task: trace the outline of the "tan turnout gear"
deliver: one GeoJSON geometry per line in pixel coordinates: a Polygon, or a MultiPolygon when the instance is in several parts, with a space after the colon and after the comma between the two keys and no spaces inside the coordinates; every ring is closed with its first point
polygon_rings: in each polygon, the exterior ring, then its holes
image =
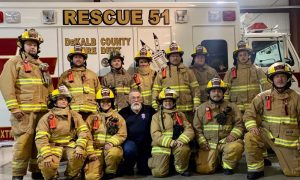
{"type": "MultiPolygon", "coordinates": [[[[169,87],[175,90],[179,96],[179,99],[177,100],[176,107],[179,111],[185,113],[189,121],[192,121],[191,112],[195,109],[200,105],[200,92],[199,85],[193,71],[188,68],[181,62],[178,66],[173,65],[169,63],[168,67],[164,68],[157,74],[153,84],[152,93],[152,104],[153,108],[158,109],[157,99],[158,95],[163,88],[169,87]]],[[[174,53],[179,53],[183,56],[183,51],[174,41],[166,51],[167,57],[174,53]]]]}
{"type": "Polygon", "coordinates": [[[263,150],[267,147],[272,148],[276,155],[279,161],[279,163],[283,172],[286,176],[300,176],[300,151],[296,149],[299,148],[300,136],[299,120],[300,112],[300,95],[293,90],[289,89],[285,90],[283,93],[279,93],[274,89],[258,94],[253,100],[249,108],[245,113],[244,117],[245,125],[248,131],[254,128],[258,128],[260,131],[260,136],[248,132],[245,136],[245,148],[248,172],[259,172],[264,170],[263,150]]]}
{"type": "Polygon", "coordinates": [[[85,159],[89,133],[90,133],[87,127],[80,114],[74,111],[69,109],[69,107],[64,108],[60,108],[54,107],[46,114],[42,117],[37,126],[36,133],[35,141],[38,151],[38,163],[44,177],[46,179],[58,178],[58,174],[57,170],[59,166],[60,161],[67,160],[67,168],[65,174],[67,176],[70,178],[78,177],[78,176],[83,165],[85,159]],[[81,154],[83,158],[76,158],[75,153],[81,154]],[[51,167],[47,167],[45,163],[50,161],[51,167]]]}
{"type": "Polygon", "coordinates": [[[2,73],[0,77],[0,89],[7,107],[11,113],[10,119],[12,127],[12,134],[15,140],[12,164],[12,176],[24,176],[27,172],[28,162],[29,164],[29,171],[34,173],[39,171],[36,160],[36,149],[34,142],[35,129],[39,120],[47,111],[47,96],[53,89],[52,82],[48,79],[44,79],[49,77],[48,72],[46,72],[40,67],[45,64],[37,58],[25,52],[23,47],[25,40],[33,40],[39,43],[38,44],[42,43],[42,37],[34,30],[25,31],[18,39],[18,44],[23,50],[20,50],[20,54],[9,59],[4,65],[2,73]]]}
{"type": "Polygon", "coordinates": [[[238,49],[234,53],[235,62],[234,64],[235,66],[228,70],[225,75],[224,80],[228,87],[228,90],[225,95],[225,99],[230,101],[236,103],[238,107],[242,113],[247,109],[250,103],[255,96],[261,92],[271,88],[271,84],[267,81],[267,77],[261,68],[253,64],[250,58],[251,54],[251,48],[250,50],[244,42],[238,42],[238,49]],[[245,64],[236,59],[240,51],[248,51],[249,55],[248,60],[245,64]]]}
{"type": "Polygon", "coordinates": [[[242,139],[244,130],[241,113],[235,104],[225,101],[220,104],[216,104],[209,100],[201,105],[197,110],[193,121],[193,125],[195,132],[195,136],[200,148],[196,157],[196,171],[199,173],[207,174],[215,172],[218,162],[219,155],[222,153],[222,167],[225,169],[234,169],[242,156],[243,150],[243,143],[242,139]],[[226,112],[222,123],[219,118],[220,114],[226,112]],[[228,141],[227,138],[230,135],[234,137],[234,141],[228,141]],[[209,146],[209,149],[205,150],[201,147],[209,146]]]}
{"type": "Polygon", "coordinates": [[[92,134],[93,144],[88,147],[88,153],[94,153],[99,159],[95,161],[88,161],[88,162],[85,168],[86,179],[97,179],[102,178],[103,174],[103,170],[107,174],[116,174],[117,169],[119,164],[123,157],[123,151],[121,145],[125,140],[127,136],[126,122],[121,115],[111,109],[107,113],[99,112],[95,115],[90,115],[87,120],[87,125],[90,130],[92,134]],[[111,144],[112,148],[108,149],[104,149],[106,144],[111,144]]]}
{"type": "MultiPolygon", "coordinates": [[[[84,66],[78,67],[74,66],[70,69],[64,72],[59,78],[58,85],[64,85],[68,88],[71,93],[73,97],[70,105],[71,109],[78,112],[82,115],[85,121],[87,117],[90,113],[96,113],[97,107],[95,97],[96,93],[101,87],[101,85],[97,74],[92,71],[88,69],[84,66]]],[[[72,61],[73,56],[76,54],[81,54],[86,60],[87,55],[84,51],[78,44],[73,48],[72,48],[68,56],[68,61],[72,61]]]]}
{"type": "MultiPolygon", "coordinates": [[[[218,77],[218,75],[217,71],[206,63],[203,65],[201,65],[195,64],[194,59],[197,55],[202,55],[206,57],[208,53],[206,48],[204,46],[198,45],[197,45],[194,50],[194,52],[191,56],[193,57],[192,66],[191,64],[190,69],[194,72],[195,76],[196,77],[200,88],[200,92],[201,96],[200,98],[201,102],[202,103],[208,100],[208,94],[205,89],[206,86],[209,80],[210,80],[214,77],[218,77]]],[[[204,60],[207,61],[207,59],[204,60]]]]}
{"type": "Polygon", "coordinates": [[[175,109],[172,110],[160,109],[157,113],[153,115],[151,123],[152,150],[152,157],[148,161],[149,168],[150,168],[154,177],[162,177],[167,176],[169,172],[170,158],[171,154],[174,155],[174,163],[176,171],[181,174],[187,171],[191,152],[189,145],[189,143],[194,137],[194,133],[193,129],[191,125],[184,114],[184,113],[179,112],[175,109]],[[178,141],[184,144],[181,146],[177,146],[174,144],[178,141]],[[175,130],[175,124],[177,128],[179,124],[180,128],[181,127],[180,131],[179,129],[175,130]]]}

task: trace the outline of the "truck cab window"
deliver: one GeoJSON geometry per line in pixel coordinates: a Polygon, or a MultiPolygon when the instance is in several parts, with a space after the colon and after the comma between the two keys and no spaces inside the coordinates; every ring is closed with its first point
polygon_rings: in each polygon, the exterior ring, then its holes
{"type": "Polygon", "coordinates": [[[217,72],[226,72],[228,68],[228,59],[227,42],[224,40],[203,40],[201,43],[201,45],[206,47],[208,51],[209,56],[208,54],[207,60],[208,64],[215,69],[216,69],[217,72]]]}

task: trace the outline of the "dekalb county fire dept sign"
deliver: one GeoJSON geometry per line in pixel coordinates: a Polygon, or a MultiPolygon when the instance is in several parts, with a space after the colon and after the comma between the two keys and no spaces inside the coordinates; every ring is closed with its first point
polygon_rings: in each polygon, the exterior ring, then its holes
{"type": "Polygon", "coordinates": [[[92,10],[63,10],[63,25],[144,25],[145,19],[151,25],[158,25],[159,23],[163,25],[169,25],[170,23],[169,9],[165,9],[161,10],[157,9],[150,9],[148,13],[144,13],[142,9],[133,9],[129,10],[127,9],[123,10],[119,9],[115,10],[111,9],[107,9],[103,11],[97,9],[92,10]],[[148,17],[142,17],[146,14],[148,14],[148,17]]]}

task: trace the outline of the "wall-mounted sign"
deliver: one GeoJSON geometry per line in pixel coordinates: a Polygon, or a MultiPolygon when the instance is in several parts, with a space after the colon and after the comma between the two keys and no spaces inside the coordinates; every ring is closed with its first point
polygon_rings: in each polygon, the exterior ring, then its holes
{"type": "Polygon", "coordinates": [[[5,19],[6,23],[20,23],[21,21],[21,13],[17,11],[6,11],[5,14],[5,19]]]}
{"type": "Polygon", "coordinates": [[[176,10],[175,13],[175,22],[178,23],[187,23],[188,21],[188,11],[186,10],[176,10]]]}
{"type": "Polygon", "coordinates": [[[221,11],[215,10],[212,10],[208,11],[208,18],[209,22],[220,22],[222,20],[221,11]]]}

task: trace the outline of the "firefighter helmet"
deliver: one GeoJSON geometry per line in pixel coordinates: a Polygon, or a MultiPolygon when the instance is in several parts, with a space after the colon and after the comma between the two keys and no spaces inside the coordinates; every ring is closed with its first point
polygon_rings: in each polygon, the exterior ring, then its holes
{"type": "Polygon", "coordinates": [[[218,88],[222,90],[224,93],[227,89],[226,84],[225,84],[223,80],[222,80],[218,77],[216,77],[212,79],[208,82],[206,89],[209,94],[210,90],[218,88]]]}
{"type": "Polygon", "coordinates": [[[152,60],[152,56],[149,50],[148,52],[146,48],[141,48],[137,53],[136,57],[134,59],[138,64],[139,59],[143,58],[149,60],[147,61],[151,61],[152,60]]]}
{"type": "Polygon", "coordinates": [[[63,96],[67,98],[69,102],[71,101],[72,97],[72,96],[69,91],[67,87],[63,85],[61,86],[59,86],[58,89],[53,90],[51,94],[51,100],[56,101],[58,97],[59,97],[63,96]]]}
{"type": "Polygon", "coordinates": [[[108,61],[111,66],[111,62],[113,59],[117,59],[117,58],[121,59],[123,65],[124,63],[124,56],[122,56],[120,51],[118,50],[114,50],[110,52],[108,61]]]}
{"type": "Polygon", "coordinates": [[[176,100],[178,97],[178,96],[175,90],[172,89],[168,87],[166,88],[165,88],[159,93],[158,100],[160,101],[166,99],[172,99],[176,101],[176,100]]]}
{"type": "Polygon", "coordinates": [[[81,45],[76,45],[72,48],[71,48],[69,53],[67,57],[68,61],[69,61],[71,62],[73,58],[74,55],[82,55],[85,60],[89,57],[88,56],[84,49],[83,49],[81,45]]]}
{"type": "Polygon", "coordinates": [[[43,39],[41,35],[34,29],[30,29],[30,30],[25,29],[25,30],[18,38],[18,40],[17,45],[22,48],[24,44],[25,41],[29,40],[34,41],[38,43],[38,45],[42,44],[44,40],[43,39]]]}
{"type": "Polygon", "coordinates": [[[166,55],[168,59],[170,55],[174,53],[178,53],[182,56],[184,53],[184,52],[180,46],[175,42],[172,42],[168,48],[166,50],[166,55]]]}
{"type": "Polygon", "coordinates": [[[96,95],[96,99],[98,100],[107,99],[114,99],[114,93],[109,88],[105,87],[100,89],[99,89],[96,95]]]}
{"type": "Polygon", "coordinates": [[[197,45],[194,49],[194,53],[191,55],[193,58],[198,55],[202,55],[207,56],[208,55],[208,51],[207,51],[206,47],[199,45],[197,45]]]}
{"type": "Polygon", "coordinates": [[[267,76],[269,80],[273,81],[273,77],[277,74],[286,74],[290,82],[291,79],[290,78],[292,75],[291,67],[287,64],[282,62],[278,62],[273,64],[268,68],[267,72],[267,76]]]}

